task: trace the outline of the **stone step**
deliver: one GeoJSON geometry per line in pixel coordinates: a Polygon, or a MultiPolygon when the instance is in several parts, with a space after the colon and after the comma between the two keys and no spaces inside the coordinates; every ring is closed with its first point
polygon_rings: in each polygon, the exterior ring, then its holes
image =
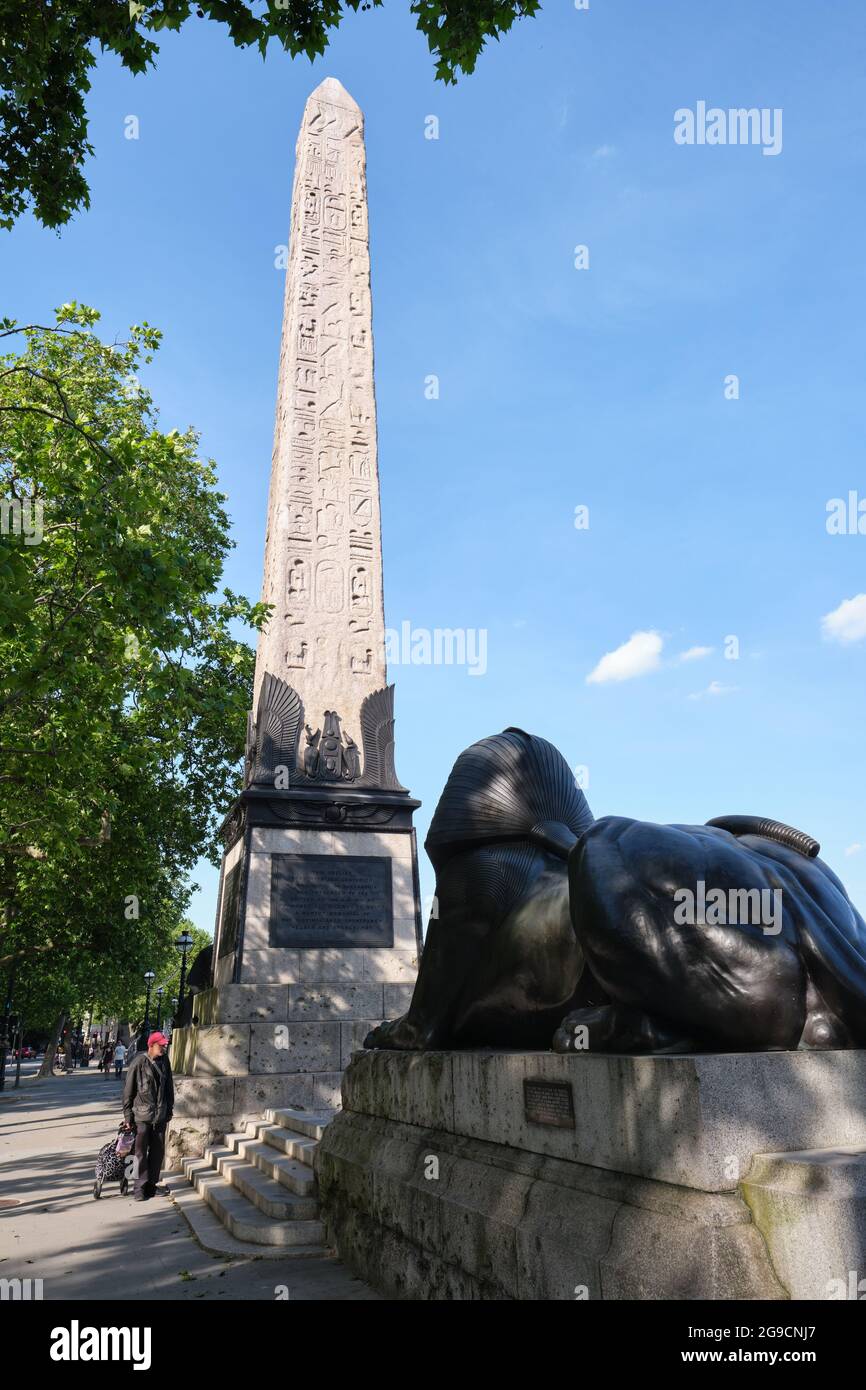
{"type": "Polygon", "coordinates": [[[246,1162],[253,1164],[269,1178],[300,1197],[315,1199],[317,1191],[316,1177],[310,1166],[280,1152],[270,1144],[239,1134],[228,1134],[225,1145],[246,1162]]]}
{"type": "Polygon", "coordinates": [[[316,1140],[321,1139],[325,1129],[337,1111],[329,1109],[305,1111],[286,1108],[265,1111],[265,1118],[270,1123],[286,1127],[316,1140]]]}
{"type": "Polygon", "coordinates": [[[172,1202],[184,1217],[197,1241],[207,1253],[242,1259],[290,1261],[319,1258],[330,1253],[320,1245],[286,1247],[250,1243],[236,1238],[224,1225],[216,1213],[189,1183],[182,1172],[166,1174],[164,1180],[169,1188],[172,1202]]]}
{"type": "Polygon", "coordinates": [[[317,1219],[318,1215],[318,1204],[315,1196],[298,1196],[259,1169],[253,1162],[247,1161],[227,1148],[219,1148],[211,1151],[212,1166],[262,1212],[275,1219],[289,1221],[317,1219]]]}
{"type": "Polygon", "coordinates": [[[236,1239],[254,1244],[291,1248],[293,1252],[315,1254],[325,1252],[323,1224],[317,1220],[288,1220],[276,1218],[261,1210],[248,1199],[243,1192],[213,1167],[209,1158],[183,1160],[183,1169],[191,1184],[226,1228],[236,1239]]]}
{"type": "Polygon", "coordinates": [[[319,1141],[280,1125],[255,1122],[247,1124],[247,1136],[256,1138],[288,1156],[312,1168],[319,1141]]]}

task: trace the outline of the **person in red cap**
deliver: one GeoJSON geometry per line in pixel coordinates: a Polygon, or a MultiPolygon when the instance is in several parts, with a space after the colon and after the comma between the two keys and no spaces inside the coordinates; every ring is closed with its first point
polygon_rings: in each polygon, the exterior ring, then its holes
{"type": "Polygon", "coordinates": [[[162,1032],[154,1031],[147,1038],[147,1050],[139,1052],[128,1071],[123,1094],[123,1112],[125,1123],[136,1128],[134,1200],[143,1201],[155,1195],[165,1150],[165,1129],[173,1114],[174,1090],[170,1063],[165,1051],[169,1041],[162,1032]]]}

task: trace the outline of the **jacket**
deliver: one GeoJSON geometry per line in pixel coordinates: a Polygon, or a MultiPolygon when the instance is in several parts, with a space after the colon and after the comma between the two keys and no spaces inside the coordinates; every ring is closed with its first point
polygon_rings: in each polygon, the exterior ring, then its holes
{"type": "Polygon", "coordinates": [[[168,1057],[164,1055],[156,1063],[144,1052],[139,1052],[127,1072],[123,1095],[123,1115],[127,1122],[163,1124],[172,1118],[174,1098],[173,1078],[168,1057]]]}

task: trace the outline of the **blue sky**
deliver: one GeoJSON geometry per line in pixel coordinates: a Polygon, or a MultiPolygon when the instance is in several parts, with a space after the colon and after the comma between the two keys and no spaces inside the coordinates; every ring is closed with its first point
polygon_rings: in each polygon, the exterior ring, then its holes
{"type": "MultiPolygon", "coordinates": [[[[338,76],[366,113],[387,624],[487,630],[487,674],[446,666],[395,666],[398,775],[424,803],[417,822],[422,839],[453,758],[474,739],[514,723],[547,737],[588,774],[592,811],[697,823],[732,811],[773,816],[814,834],[861,909],[866,908],[863,703],[866,624],[837,622],[848,641],[822,637],[822,618],[866,591],[866,535],[828,535],[827,501],[866,489],[863,410],[866,111],[862,102],[866,9],[855,0],[829,5],[742,0],[709,9],[690,0],[592,0],[588,12],[557,0],[484,53],[474,76],[444,89],[404,0],[388,0],[383,10],[349,16],[325,58],[315,62],[236,51],[217,27],[202,20],[165,39],[157,72],[133,79],[111,58],[98,63],[90,97],[92,206],[57,237],[26,220],[0,239],[3,313],[33,321],[72,297],[101,308],[106,337],[145,317],[165,332],[165,344],[147,377],[167,428],[195,425],[228,493],[236,544],[224,577],[231,588],[259,597],[284,275],[273,259],[287,235],[295,140],[306,96],[325,75],[338,76]],[[697,105],[782,109],[783,149],[774,157],[751,145],[677,145],[673,113],[697,105]],[[656,669],[619,681],[586,678],[635,633],[655,633],[656,669]],[[589,247],[589,270],[575,269],[575,246],[589,247]],[[139,117],[140,139],[124,138],[126,116],[139,117]],[[724,659],[724,638],[738,637],[739,660],[724,659]],[[427,116],[439,117],[439,140],[424,139],[427,116]],[[575,529],[575,507],[589,507],[589,529],[575,529]],[[439,400],[424,396],[429,374],[440,378],[439,400]],[[724,397],[728,375],[739,377],[739,400],[724,397]],[[698,646],[714,650],[684,663],[680,654],[698,646]]],[[[205,866],[192,915],[212,929],[217,874],[205,866]]],[[[421,886],[433,890],[425,857],[421,886]]]]}

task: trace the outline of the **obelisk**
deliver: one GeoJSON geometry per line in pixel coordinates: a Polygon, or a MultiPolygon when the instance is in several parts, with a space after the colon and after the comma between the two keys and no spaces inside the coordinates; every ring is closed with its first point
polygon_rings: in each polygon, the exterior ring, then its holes
{"type": "Polygon", "coordinates": [[[313,92],[306,105],[297,144],[262,591],[273,610],[258,643],[253,707],[249,717],[244,789],[221,828],[224,847],[209,986],[196,995],[171,1043],[178,1098],[170,1138],[173,1163],[278,1107],[327,1108],[339,1105],[342,1070],[373,1026],[404,1012],[412,994],[421,942],[420,897],[413,812],[419,805],[397,779],[394,762],[394,687],[386,685],[381,544],[363,117],[340,83],[329,77],[313,92]]]}
{"type": "Polygon", "coordinates": [[[359,712],[364,697],[385,685],[384,621],[365,152],[362,111],[338,81],[327,77],[307,100],[296,150],[289,257],[286,281],[262,597],[274,610],[257,648],[254,708],[266,673],[286,679],[301,695],[306,722],[316,729],[327,711],[338,711],[344,732],[360,745],[359,712]]]}

